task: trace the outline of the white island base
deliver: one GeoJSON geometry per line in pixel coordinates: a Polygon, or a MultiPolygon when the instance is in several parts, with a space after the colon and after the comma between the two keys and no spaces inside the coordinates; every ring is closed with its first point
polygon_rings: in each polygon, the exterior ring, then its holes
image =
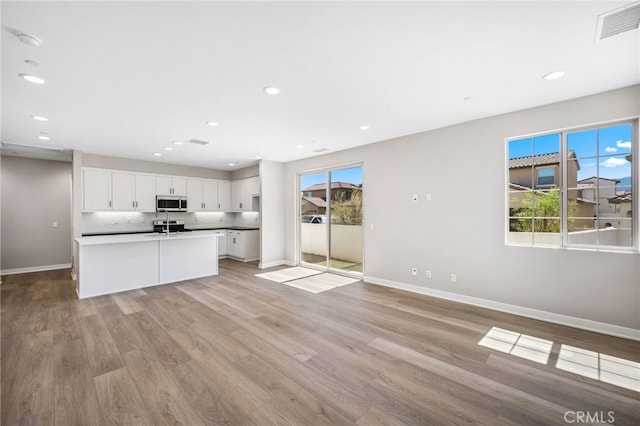
{"type": "Polygon", "coordinates": [[[76,239],[78,257],[77,272],[77,291],[80,299],[173,282],[218,274],[218,235],[214,232],[198,231],[179,235],[143,234],[84,237],[76,239]]]}

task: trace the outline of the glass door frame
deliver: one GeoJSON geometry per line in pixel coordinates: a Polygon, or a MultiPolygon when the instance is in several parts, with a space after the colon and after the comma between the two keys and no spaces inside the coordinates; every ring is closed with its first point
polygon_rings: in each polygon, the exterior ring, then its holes
{"type": "MultiPolygon", "coordinates": [[[[356,162],[302,171],[296,173],[296,195],[295,210],[296,226],[296,265],[305,267],[348,276],[360,278],[364,276],[364,244],[365,232],[362,233],[362,238],[360,243],[362,248],[362,272],[348,271],[331,267],[331,180],[331,172],[351,168],[360,167],[363,172],[363,182],[364,180],[364,165],[360,162],[356,162]],[[302,245],[301,241],[302,235],[302,221],[301,202],[302,198],[301,177],[307,175],[320,174],[325,173],[327,205],[325,215],[327,219],[326,228],[326,260],[323,266],[319,264],[306,262],[302,259],[302,245]]],[[[362,226],[364,231],[364,200],[362,200],[363,221],[362,226]]]]}

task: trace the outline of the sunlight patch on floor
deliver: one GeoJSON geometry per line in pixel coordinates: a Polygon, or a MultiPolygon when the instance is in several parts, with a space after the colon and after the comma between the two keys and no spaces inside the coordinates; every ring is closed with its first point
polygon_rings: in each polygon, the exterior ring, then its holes
{"type": "Polygon", "coordinates": [[[553,341],[550,341],[504,329],[493,327],[483,338],[478,344],[479,345],[533,361],[542,364],[546,364],[553,345],[553,341]]]}
{"type": "Polygon", "coordinates": [[[640,392],[640,363],[635,362],[616,357],[562,344],[556,365],[556,368],[617,386],[640,392]]]}

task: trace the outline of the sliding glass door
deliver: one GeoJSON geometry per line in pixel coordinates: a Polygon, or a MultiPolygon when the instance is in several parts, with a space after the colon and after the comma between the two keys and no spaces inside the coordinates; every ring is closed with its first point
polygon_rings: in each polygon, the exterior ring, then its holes
{"type": "Polygon", "coordinates": [[[299,233],[300,263],[307,266],[342,272],[349,274],[363,274],[363,222],[363,203],[362,166],[352,166],[299,175],[300,198],[299,203],[299,233]]]}

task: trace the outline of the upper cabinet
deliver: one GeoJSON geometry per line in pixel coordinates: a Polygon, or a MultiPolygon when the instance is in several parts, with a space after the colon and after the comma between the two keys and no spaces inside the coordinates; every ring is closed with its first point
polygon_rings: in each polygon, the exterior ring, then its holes
{"type": "Polygon", "coordinates": [[[156,176],[156,183],[157,195],[166,195],[187,196],[187,178],[183,177],[171,176],[156,176]]]}
{"type": "Polygon", "coordinates": [[[154,175],[142,175],[124,172],[112,172],[112,202],[113,210],[130,211],[155,211],[156,180],[154,175]]]}
{"type": "Polygon", "coordinates": [[[187,179],[187,187],[188,211],[228,211],[230,204],[230,183],[227,181],[220,181],[208,179],[187,179]]]}
{"type": "Polygon", "coordinates": [[[233,181],[231,184],[231,209],[234,211],[259,211],[259,197],[260,195],[259,180],[258,176],[250,178],[233,181]]]}
{"type": "Polygon", "coordinates": [[[155,211],[155,175],[140,175],[126,172],[92,169],[83,169],[83,211],[155,211]]]}
{"type": "Polygon", "coordinates": [[[156,212],[156,195],[164,196],[170,195],[187,197],[188,211],[217,211],[221,212],[238,211],[257,211],[259,207],[256,196],[259,196],[259,181],[257,177],[232,182],[221,180],[148,174],[114,170],[83,168],[83,211],[129,211],[156,212]]]}
{"type": "Polygon", "coordinates": [[[111,172],[103,170],[97,170],[85,169],[83,172],[83,211],[97,211],[112,210],[112,205],[111,176],[111,172]]]}
{"type": "Polygon", "coordinates": [[[219,211],[231,211],[231,182],[227,181],[218,181],[218,195],[219,211]]]}

